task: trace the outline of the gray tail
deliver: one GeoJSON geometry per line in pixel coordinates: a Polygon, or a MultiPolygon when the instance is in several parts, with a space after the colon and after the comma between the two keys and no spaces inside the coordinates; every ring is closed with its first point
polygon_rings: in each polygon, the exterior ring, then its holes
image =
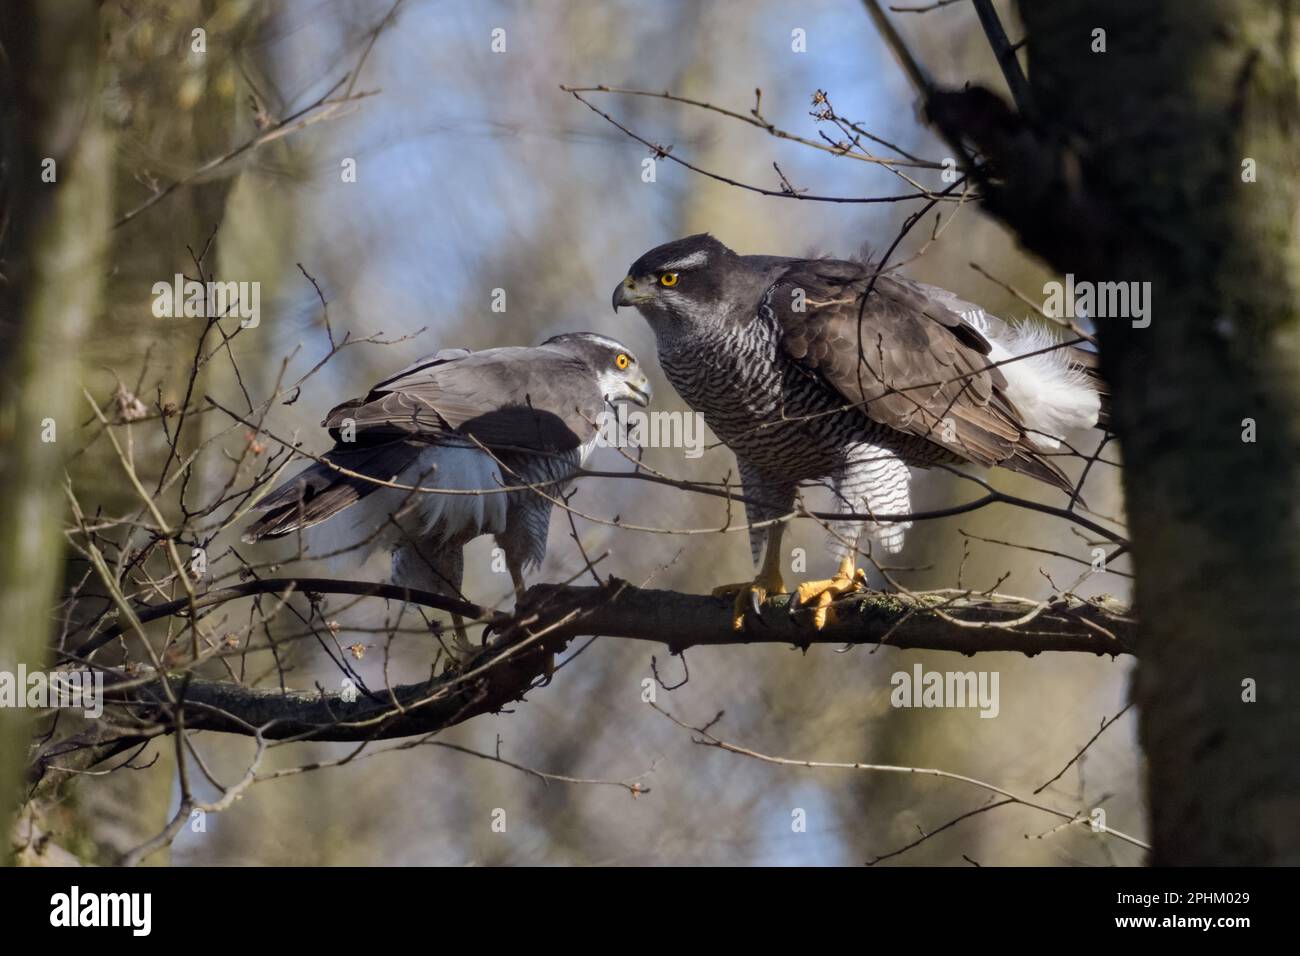
{"type": "Polygon", "coordinates": [[[322,522],[357,502],[381,486],[370,480],[393,481],[418,453],[418,449],[405,442],[394,442],[372,447],[355,449],[335,449],[325,454],[323,459],[281,485],[259,502],[254,508],[265,513],[245,531],[241,539],[247,543],[288,535],[322,522]]]}

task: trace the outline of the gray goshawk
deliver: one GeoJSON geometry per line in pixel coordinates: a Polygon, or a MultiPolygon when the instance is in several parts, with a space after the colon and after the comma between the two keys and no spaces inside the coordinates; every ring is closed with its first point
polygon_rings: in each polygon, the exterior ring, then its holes
{"type": "MultiPolygon", "coordinates": [[[[392,554],[391,579],[397,585],[459,597],[463,576],[463,546],[482,533],[496,536],[518,596],[524,591],[524,572],[544,560],[552,502],[595,447],[600,417],[610,402],[629,401],[644,406],[651,400],[651,388],[634,354],[619,342],[590,332],[558,335],[535,347],[503,347],[479,351],[445,350],[413,364],[376,385],[364,396],[336,406],[322,423],[337,443],[315,463],[268,494],[256,507],[266,513],[245,532],[245,541],[282,537],[312,528],[307,549],[318,555],[345,555],[359,561],[381,547],[392,554]]],[[[467,644],[462,621],[454,619],[462,650],[467,644]]]]}
{"type": "MultiPolygon", "coordinates": [[[[780,572],[781,522],[771,522],[792,512],[799,484],[829,481],[841,512],[898,516],[911,513],[909,467],[968,463],[1009,468],[1070,492],[1072,485],[1049,457],[1067,430],[1094,426],[1102,413],[1102,397],[1092,379],[1093,355],[1059,343],[1051,332],[1034,325],[1010,325],[945,290],[877,270],[871,262],[737,254],[709,235],[699,234],[662,245],[641,256],[613,292],[613,306],[635,306],[652,326],[666,378],[736,456],[749,518],[752,559],[763,562],[754,583],[738,586],[735,625],[742,627],[746,597],[756,608],[766,594],[786,591],[780,572]]],[[[842,559],[835,578],[798,586],[795,605],[812,604],[819,629],[834,597],[859,587],[866,580],[853,559],[863,532],[888,553],[898,552],[910,523],[844,520],[831,524],[832,550],[842,559]]]]}

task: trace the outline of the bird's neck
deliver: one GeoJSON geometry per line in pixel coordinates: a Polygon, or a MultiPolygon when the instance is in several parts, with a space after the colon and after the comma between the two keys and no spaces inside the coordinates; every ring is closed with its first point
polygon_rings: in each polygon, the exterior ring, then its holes
{"type": "Polygon", "coordinates": [[[649,322],[655,337],[661,365],[679,365],[685,362],[696,364],[707,360],[710,350],[727,341],[729,328],[734,333],[735,327],[723,314],[704,322],[697,320],[685,321],[668,315],[649,322]]]}

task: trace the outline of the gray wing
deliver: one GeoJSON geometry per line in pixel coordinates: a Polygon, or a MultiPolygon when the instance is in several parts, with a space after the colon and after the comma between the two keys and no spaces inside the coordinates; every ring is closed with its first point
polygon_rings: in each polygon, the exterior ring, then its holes
{"type": "Polygon", "coordinates": [[[544,348],[506,347],[421,362],[376,385],[365,397],[346,402],[332,410],[322,424],[337,437],[346,419],[354,421],[357,442],[385,441],[403,437],[442,444],[469,435],[491,449],[516,448],[552,452],[574,449],[594,437],[597,417],[604,408],[604,399],[590,370],[582,362],[544,348]]]}
{"type": "Polygon", "coordinates": [[[323,421],[337,443],[320,461],[273,491],[255,506],[265,513],[243,536],[246,541],[286,535],[322,522],[372,493],[378,486],[372,479],[391,481],[429,444],[473,444],[474,440],[495,451],[520,450],[558,454],[574,450],[595,436],[597,416],[604,410],[604,399],[588,366],[548,348],[507,347],[474,352],[446,350],[410,366],[373,387],[367,395],[339,405],[323,421]],[[347,419],[355,423],[353,441],[343,442],[341,432],[347,419]]]}

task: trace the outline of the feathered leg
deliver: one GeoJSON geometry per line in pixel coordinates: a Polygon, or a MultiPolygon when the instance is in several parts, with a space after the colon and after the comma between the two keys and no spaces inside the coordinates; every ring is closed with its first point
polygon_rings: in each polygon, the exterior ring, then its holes
{"type": "MultiPolygon", "coordinates": [[[[507,568],[510,574],[518,608],[527,589],[524,569],[536,551],[537,528],[529,528],[529,522],[521,520],[513,524],[510,531],[496,535],[496,541],[503,551],[507,568]]],[[[555,671],[555,657],[552,653],[547,655],[544,665],[544,673],[545,683],[549,683],[555,671]]],[[[546,526],[544,522],[541,526],[542,542],[544,539],[546,526]]],[[[549,506],[543,513],[543,519],[549,516],[549,506]]]]}
{"type": "MultiPolygon", "coordinates": [[[[805,582],[798,586],[791,601],[791,611],[807,606],[812,608],[814,627],[819,630],[824,626],[833,601],[866,587],[866,576],[855,560],[860,540],[864,532],[887,553],[897,553],[903,546],[905,530],[911,526],[911,522],[873,522],[856,519],[831,522],[830,551],[840,558],[839,568],[831,579],[805,582]]],[[[845,466],[833,476],[833,488],[839,507],[846,511],[896,515],[910,513],[910,471],[902,461],[885,449],[864,442],[850,448],[845,466]]]]}
{"type": "Polygon", "coordinates": [[[791,513],[795,497],[794,483],[770,479],[741,458],[739,462],[743,494],[746,498],[746,512],[750,527],[751,560],[758,564],[761,553],[762,560],[755,580],[713,588],[713,596],[734,596],[733,613],[733,629],[742,631],[746,614],[750,609],[756,614],[769,595],[787,592],[781,573],[782,541],[785,524],[774,520],[791,513]]]}
{"type": "MultiPolygon", "coordinates": [[[[397,585],[431,592],[449,597],[462,598],[461,588],[463,580],[463,544],[459,542],[440,544],[436,550],[431,547],[418,547],[412,542],[404,542],[393,548],[391,580],[397,585]]],[[[451,651],[455,657],[462,658],[473,652],[463,619],[460,615],[451,614],[454,637],[451,651]]]]}

